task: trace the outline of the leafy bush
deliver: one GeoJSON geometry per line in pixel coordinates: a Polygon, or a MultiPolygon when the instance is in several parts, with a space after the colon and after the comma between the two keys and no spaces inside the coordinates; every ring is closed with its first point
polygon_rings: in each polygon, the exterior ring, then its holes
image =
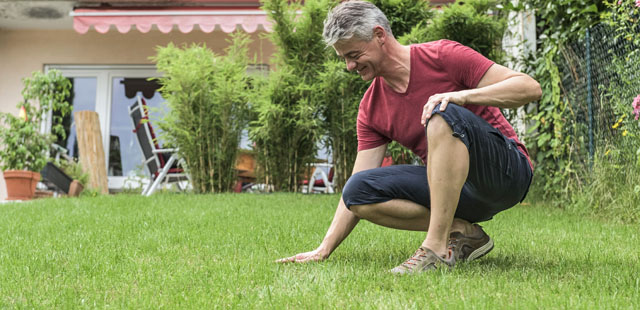
{"type": "Polygon", "coordinates": [[[22,112],[22,118],[8,113],[0,113],[0,170],[27,170],[37,172],[41,171],[46,164],[49,156],[47,151],[54,137],[48,133],[41,133],[40,128],[44,119],[50,111],[55,111],[52,121],[52,132],[64,138],[65,132],[61,122],[63,117],[71,112],[71,107],[67,101],[71,85],[68,79],[62,76],[58,70],[52,70],[45,74],[38,71],[34,72],[31,78],[23,78],[24,88],[22,92],[23,100],[17,106],[22,112]]]}
{"type": "Polygon", "coordinates": [[[156,56],[151,58],[157,63],[157,69],[165,74],[158,79],[161,85],[160,91],[167,102],[170,112],[165,114],[160,121],[160,127],[164,130],[167,141],[173,146],[179,148],[179,153],[186,163],[196,193],[221,192],[232,190],[236,175],[235,166],[241,132],[247,121],[248,104],[251,94],[249,79],[246,74],[249,37],[244,33],[235,33],[232,38],[224,56],[216,55],[204,45],[197,45],[178,47],[171,43],[165,47],[158,47],[156,56]]]}
{"type": "Polygon", "coordinates": [[[545,0],[528,0],[522,2],[521,6],[513,9],[522,9],[526,6],[536,8],[536,17],[538,21],[538,48],[534,58],[529,60],[530,74],[540,83],[542,90],[542,97],[530,113],[533,124],[524,138],[525,144],[529,146],[536,168],[533,185],[532,195],[538,195],[556,205],[567,205],[572,182],[580,182],[575,174],[580,170],[578,163],[571,153],[572,146],[571,138],[576,136],[577,129],[574,123],[566,123],[571,117],[571,105],[572,99],[563,88],[559,64],[567,59],[566,44],[572,40],[583,40],[586,29],[598,23],[604,6],[601,1],[594,2],[587,0],[567,1],[545,0]]]}

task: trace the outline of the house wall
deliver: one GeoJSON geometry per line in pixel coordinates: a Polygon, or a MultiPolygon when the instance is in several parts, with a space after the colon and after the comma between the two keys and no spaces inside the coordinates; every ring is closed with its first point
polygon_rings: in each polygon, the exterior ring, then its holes
{"type": "MultiPolygon", "coordinates": [[[[205,33],[195,30],[188,34],[184,34],[176,30],[166,34],[153,30],[145,34],[133,29],[124,35],[112,28],[107,34],[101,34],[92,29],[87,34],[79,34],[72,30],[16,30],[0,29],[0,112],[18,113],[16,106],[21,99],[22,79],[31,76],[32,71],[43,70],[45,65],[99,65],[153,64],[148,58],[155,54],[154,47],[159,46],[164,46],[171,42],[178,44],[204,43],[216,53],[221,54],[227,45],[228,34],[218,30],[210,33],[205,33]]],[[[257,55],[257,63],[269,63],[270,58],[274,51],[274,47],[268,40],[259,38],[265,33],[257,32],[250,35],[253,40],[250,46],[250,56],[257,55]]],[[[0,171],[0,200],[4,200],[6,196],[6,188],[0,171]]]]}

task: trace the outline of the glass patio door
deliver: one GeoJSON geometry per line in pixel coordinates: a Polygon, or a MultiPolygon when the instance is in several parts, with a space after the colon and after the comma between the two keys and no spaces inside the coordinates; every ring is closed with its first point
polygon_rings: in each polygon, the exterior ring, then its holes
{"type": "MultiPolygon", "coordinates": [[[[150,92],[142,91],[143,86],[136,89],[135,85],[150,85],[156,83],[148,83],[145,78],[112,77],[112,89],[110,116],[110,145],[108,153],[108,176],[115,180],[118,177],[123,177],[123,182],[130,180],[136,180],[140,177],[148,178],[150,171],[142,164],[143,158],[142,152],[136,136],[133,132],[133,123],[129,113],[129,107],[136,102],[138,97],[143,98],[149,107],[150,119],[152,123],[156,137],[160,137],[161,131],[155,122],[162,114],[162,109],[164,100],[160,94],[152,88],[150,92]],[[131,81],[135,83],[126,83],[131,81]]],[[[163,141],[159,141],[161,145],[163,141]]]]}
{"type": "MultiPolygon", "coordinates": [[[[128,107],[133,104],[138,96],[144,96],[147,103],[151,108],[151,120],[158,118],[161,109],[153,109],[163,107],[164,99],[155,91],[136,91],[135,87],[125,87],[125,80],[132,80],[144,81],[148,78],[160,76],[153,65],[119,66],[72,66],[45,66],[45,70],[56,69],[60,70],[64,76],[70,79],[73,85],[71,99],[73,106],[73,112],[84,110],[90,110],[98,113],[100,123],[108,180],[109,190],[116,191],[123,189],[127,183],[132,187],[142,186],[141,181],[146,181],[150,173],[142,165],[143,159],[137,139],[133,131],[133,123],[128,113],[128,107]]],[[[67,138],[58,140],[58,144],[67,149],[70,156],[77,157],[77,146],[73,116],[69,116],[65,123],[67,138]]],[[[51,124],[49,120],[46,130],[50,131],[51,124]]]]}

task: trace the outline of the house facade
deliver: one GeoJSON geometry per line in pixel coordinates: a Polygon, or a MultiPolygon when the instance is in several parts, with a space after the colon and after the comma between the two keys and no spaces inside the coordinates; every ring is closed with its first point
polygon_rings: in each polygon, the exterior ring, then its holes
{"type": "MultiPolygon", "coordinates": [[[[21,101],[22,79],[30,76],[35,71],[60,70],[73,84],[71,101],[74,111],[87,110],[96,111],[99,117],[110,189],[117,190],[123,187],[128,178],[146,174],[141,164],[142,156],[132,129],[128,108],[138,96],[144,96],[151,106],[159,106],[164,101],[151,82],[146,84],[146,78],[160,75],[149,57],[156,54],[156,48],[172,42],[176,45],[197,43],[204,44],[216,53],[221,54],[228,45],[227,40],[232,31],[248,31],[253,41],[250,45],[250,54],[257,62],[250,65],[250,70],[265,72],[275,48],[264,35],[271,29],[258,0],[234,1],[211,0],[177,1],[147,1],[137,0],[115,1],[10,1],[0,2],[0,111],[18,115],[17,104],[21,101]]],[[[72,155],[77,156],[77,143],[75,139],[75,127],[72,119],[67,128],[68,138],[60,143],[72,155]]],[[[4,179],[0,176],[0,201],[6,198],[4,179]]]]}

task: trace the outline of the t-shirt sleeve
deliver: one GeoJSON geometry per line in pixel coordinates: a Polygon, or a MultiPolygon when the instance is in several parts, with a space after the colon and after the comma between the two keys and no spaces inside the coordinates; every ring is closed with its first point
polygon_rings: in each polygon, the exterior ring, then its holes
{"type": "Polygon", "coordinates": [[[454,41],[442,40],[438,53],[438,58],[440,59],[442,66],[453,79],[457,83],[467,89],[476,88],[486,71],[495,63],[471,48],[454,41]]]}
{"type": "Polygon", "coordinates": [[[357,128],[358,152],[361,151],[374,148],[379,146],[390,142],[390,139],[382,135],[368,125],[367,126],[366,114],[361,108],[358,113],[357,122],[357,128]]]}

